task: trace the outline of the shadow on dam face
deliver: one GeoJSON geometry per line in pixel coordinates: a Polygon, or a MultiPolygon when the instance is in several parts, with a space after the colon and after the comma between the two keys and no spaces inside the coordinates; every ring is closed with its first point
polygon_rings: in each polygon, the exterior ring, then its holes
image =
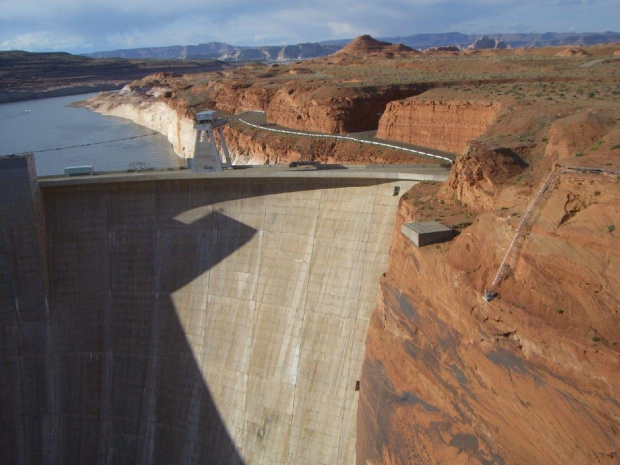
{"type": "MultiPolygon", "coordinates": [[[[0,248],[0,259],[13,263],[2,277],[2,288],[13,294],[0,301],[4,326],[13,343],[3,343],[0,364],[0,459],[1,463],[126,464],[241,464],[249,456],[248,463],[284,463],[290,457],[303,457],[290,463],[306,463],[316,456],[302,444],[305,437],[321,434],[295,424],[296,407],[306,411],[317,406],[303,405],[293,364],[321,373],[312,355],[299,354],[299,346],[286,352],[256,337],[262,326],[301,325],[291,333],[309,332],[314,317],[258,316],[259,311],[309,308],[314,276],[325,274],[307,250],[285,272],[295,274],[297,265],[304,269],[288,288],[272,284],[287,278],[270,275],[269,260],[278,260],[279,250],[302,238],[309,241],[294,247],[309,248],[322,238],[311,237],[306,228],[334,220],[330,212],[305,224],[304,209],[316,207],[317,190],[345,188],[365,188],[383,184],[380,180],[197,181],[193,180],[110,184],[47,188],[43,193],[46,239],[42,248],[47,266],[47,306],[42,304],[38,316],[25,321],[16,309],[20,291],[12,282],[24,264],[11,261],[13,242],[5,240],[0,248]],[[303,293],[269,306],[271,294],[297,292],[303,286],[303,293]],[[292,199],[293,205],[264,205],[269,197],[292,199]],[[264,352],[279,351],[280,361],[264,360],[264,352]],[[294,443],[291,431],[297,427],[298,443],[294,443]],[[286,219],[278,218],[279,212],[289,208],[286,219]],[[275,439],[285,429],[288,439],[275,439]],[[288,229],[302,231],[294,239],[288,229]]],[[[336,383],[350,385],[348,368],[336,383]]],[[[342,447],[326,434],[325,447],[342,447]]],[[[364,326],[353,321],[353,327],[358,333],[364,326]]],[[[343,416],[341,406],[334,416],[343,416]]],[[[286,340],[275,340],[284,348],[286,340]]]]}

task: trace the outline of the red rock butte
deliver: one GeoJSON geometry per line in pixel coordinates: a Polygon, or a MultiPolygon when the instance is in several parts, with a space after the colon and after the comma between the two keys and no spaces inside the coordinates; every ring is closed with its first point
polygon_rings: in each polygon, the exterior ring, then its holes
{"type": "Polygon", "coordinates": [[[382,52],[386,53],[413,52],[413,49],[402,44],[393,44],[389,42],[380,41],[373,38],[369,35],[363,35],[356,38],[343,48],[333,55],[364,55],[382,52]]]}

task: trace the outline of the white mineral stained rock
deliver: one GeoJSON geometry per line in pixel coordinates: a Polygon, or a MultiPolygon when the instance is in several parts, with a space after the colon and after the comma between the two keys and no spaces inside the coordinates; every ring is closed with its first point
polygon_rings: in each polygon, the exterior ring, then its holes
{"type": "MultiPolygon", "coordinates": [[[[185,159],[193,157],[195,140],[194,120],[180,115],[176,110],[160,100],[133,92],[127,86],[118,92],[102,93],[88,100],[86,106],[90,109],[103,115],[121,117],[160,133],[165,136],[172,145],[175,152],[178,156],[185,159]]],[[[240,153],[232,147],[229,142],[228,147],[234,164],[264,164],[264,159],[260,157],[255,157],[245,153],[240,153]]]]}

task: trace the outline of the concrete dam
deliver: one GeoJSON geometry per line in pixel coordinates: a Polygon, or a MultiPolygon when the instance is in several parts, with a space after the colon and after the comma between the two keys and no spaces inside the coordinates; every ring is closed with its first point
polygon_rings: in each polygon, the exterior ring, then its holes
{"type": "Polygon", "coordinates": [[[287,175],[284,171],[244,169],[212,176],[187,173],[155,173],[36,179],[32,157],[0,158],[0,464],[350,464],[355,462],[357,382],[360,378],[368,322],[378,296],[378,281],[386,266],[399,196],[420,179],[443,179],[445,174],[341,170],[287,175]]]}

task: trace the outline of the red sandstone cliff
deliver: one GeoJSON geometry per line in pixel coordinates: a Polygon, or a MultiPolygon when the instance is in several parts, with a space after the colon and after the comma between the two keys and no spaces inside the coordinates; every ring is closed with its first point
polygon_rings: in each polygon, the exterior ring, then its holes
{"type": "Polygon", "coordinates": [[[449,202],[457,202],[467,206],[473,211],[480,212],[487,211],[493,208],[503,188],[514,181],[515,176],[523,172],[528,165],[516,150],[505,148],[490,148],[481,143],[472,143],[467,154],[457,157],[449,177],[440,190],[438,196],[449,202]]]}
{"type": "Polygon", "coordinates": [[[358,415],[357,463],[361,464],[464,463],[525,464],[548,463],[618,463],[620,436],[620,406],[617,401],[620,382],[620,306],[617,291],[620,287],[620,252],[618,234],[613,225],[620,216],[620,182],[615,175],[563,175],[525,243],[516,271],[500,288],[501,298],[486,304],[481,297],[481,290],[490,283],[523,212],[523,201],[516,207],[483,214],[454,240],[445,244],[418,249],[399,232],[401,222],[414,220],[422,214],[418,185],[402,198],[391,250],[389,269],[381,283],[382,293],[368,332],[358,415]]]}
{"type": "Polygon", "coordinates": [[[431,101],[421,100],[414,97],[403,101],[396,101],[388,104],[379,122],[377,137],[431,147],[460,154],[467,152],[471,140],[475,139],[485,133],[500,113],[501,105],[497,103],[478,101],[431,101]]]}
{"type": "Polygon", "coordinates": [[[231,114],[241,113],[250,110],[266,110],[276,90],[271,88],[239,82],[234,82],[224,81],[215,84],[212,96],[215,103],[216,108],[226,113],[231,114]]]}
{"type": "Polygon", "coordinates": [[[401,151],[387,149],[355,142],[330,139],[299,137],[290,136],[252,129],[239,124],[224,129],[228,148],[238,164],[286,164],[300,159],[302,155],[310,155],[313,160],[325,163],[360,164],[375,164],[414,163],[427,164],[431,161],[426,157],[417,156],[401,151]]]}
{"type": "Polygon", "coordinates": [[[275,93],[267,108],[267,119],[276,124],[296,129],[328,133],[338,133],[355,132],[376,129],[379,119],[385,108],[390,102],[423,92],[427,87],[423,85],[413,86],[402,86],[353,88],[321,84],[300,85],[294,81],[285,85],[275,93]]]}

